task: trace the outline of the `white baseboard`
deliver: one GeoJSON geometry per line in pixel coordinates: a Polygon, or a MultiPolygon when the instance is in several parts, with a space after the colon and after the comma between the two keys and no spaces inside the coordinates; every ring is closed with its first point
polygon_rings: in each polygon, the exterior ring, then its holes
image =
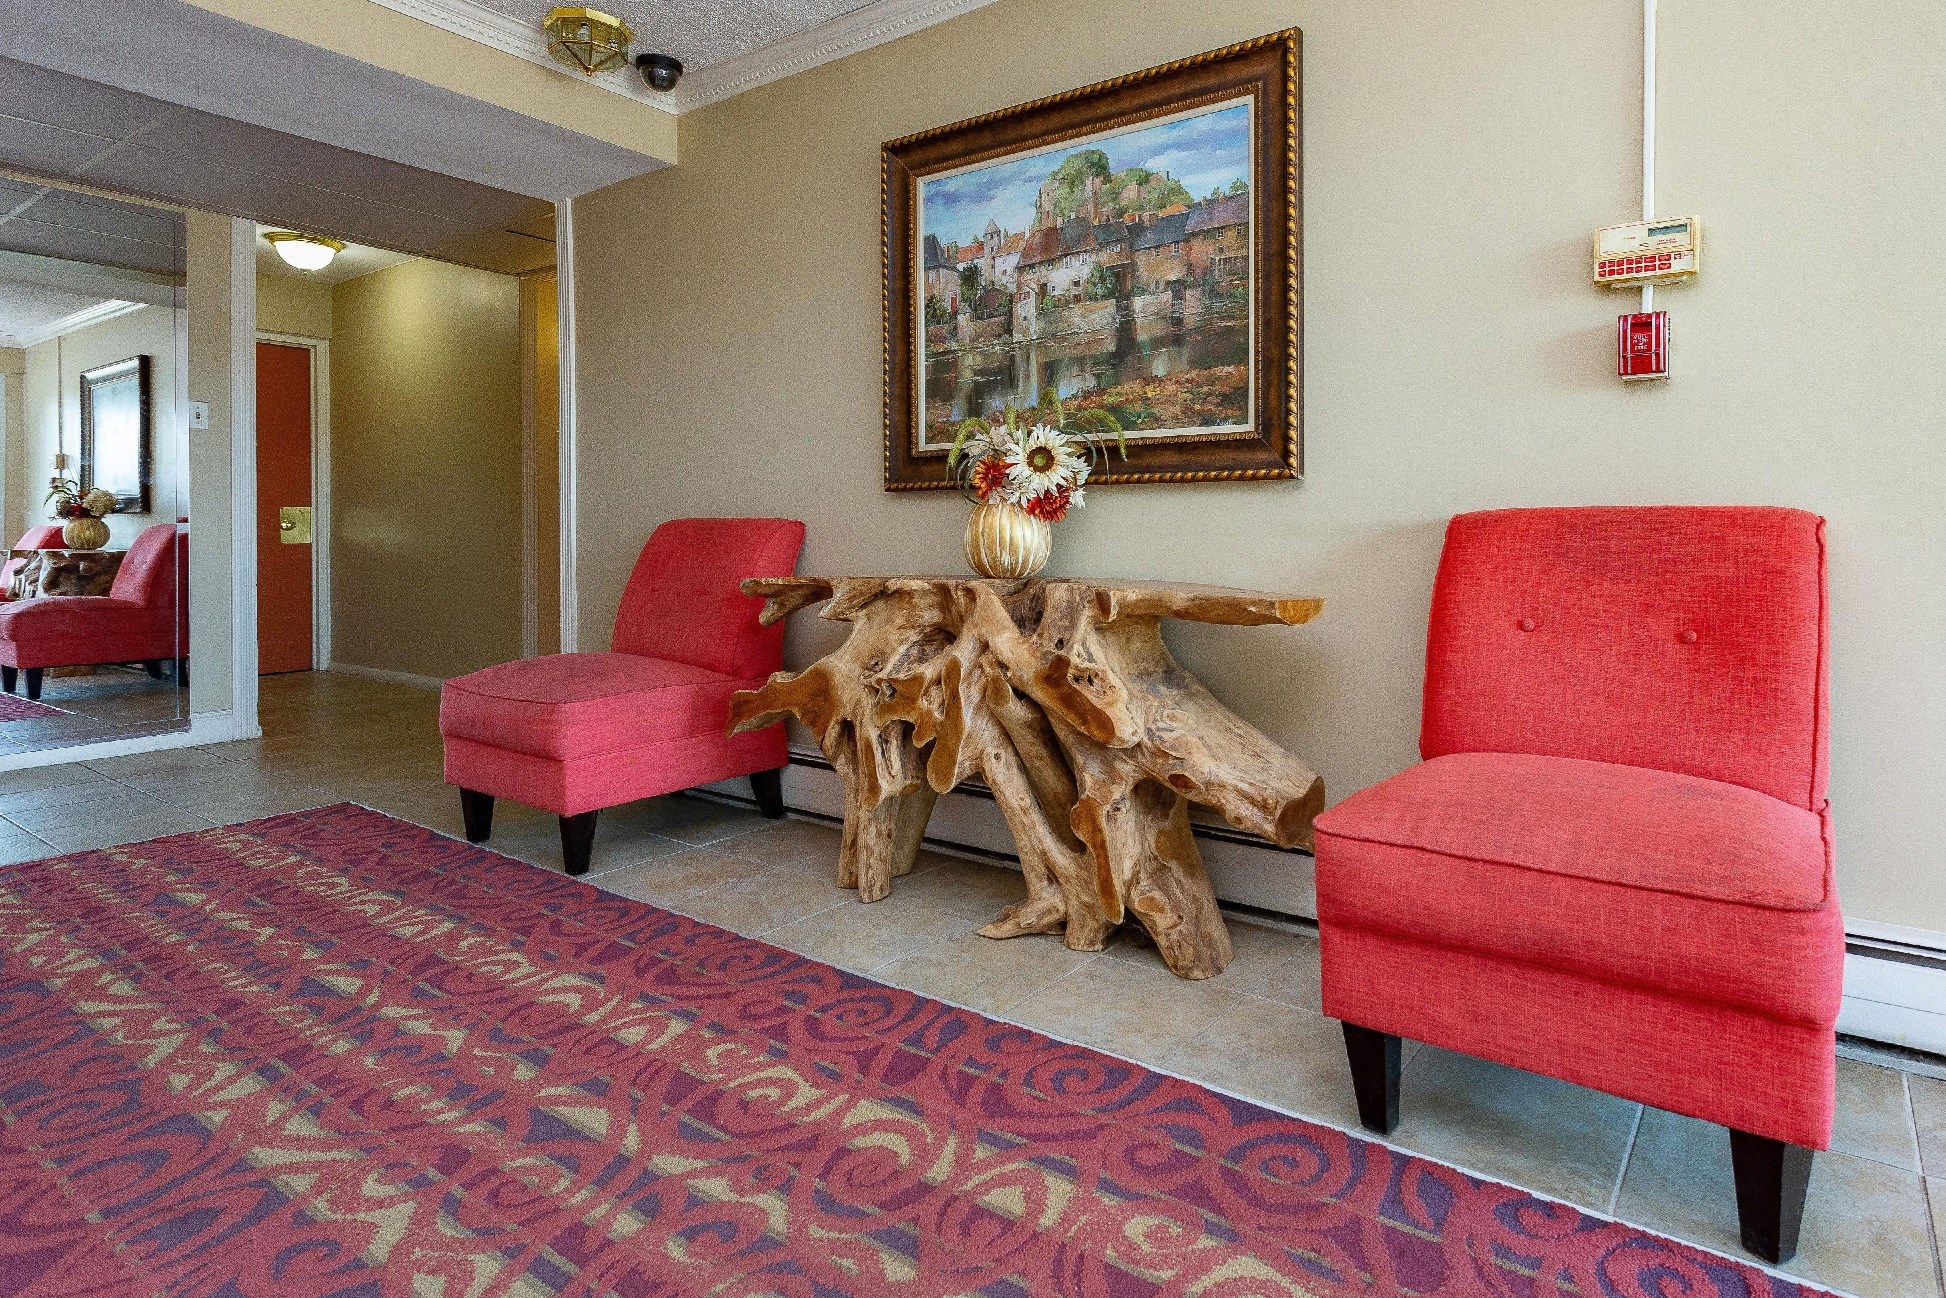
{"type": "Polygon", "coordinates": [[[1903,958],[1854,944],[1845,957],[1844,993],[1837,1027],[1840,1033],[1939,1055],[1946,1055],[1946,958],[1930,959],[1903,958]]]}
{"type": "Polygon", "coordinates": [[[144,752],[261,737],[262,732],[254,722],[242,722],[234,712],[227,710],[192,714],[188,727],[126,738],[50,748],[34,752],[0,755],[0,771],[12,770],[93,760],[144,752]]]}
{"type": "MultiPolygon", "coordinates": [[[[1837,1031],[1856,1037],[1946,1056],[1946,934],[1861,920],[1847,922],[1854,940],[1846,957],[1843,1000],[1837,1031]]],[[[1310,856],[1246,842],[1218,826],[1198,826],[1198,844],[1220,900],[1315,921],[1315,872],[1310,856]]],[[[992,799],[958,791],[940,798],[928,827],[927,839],[944,846],[967,848],[985,857],[1015,858],[1013,839],[992,799]]],[[[785,802],[790,808],[842,819],[844,791],[837,776],[817,755],[795,753],[782,778],[785,802]]],[[[747,782],[739,779],[708,786],[711,790],[747,801],[751,797],[747,782]]]]}
{"type": "MultiPolygon", "coordinates": [[[[1305,919],[1315,919],[1315,885],[1313,863],[1310,855],[1280,849],[1271,844],[1237,840],[1243,837],[1223,826],[1197,824],[1198,845],[1219,899],[1305,919]]],[[[992,798],[962,791],[940,797],[929,823],[926,838],[938,843],[965,847],[986,855],[1015,858],[1014,840],[992,798]]],[[[785,803],[792,808],[842,819],[844,802],[841,781],[819,755],[795,753],[782,778],[785,803]]],[[[750,798],[747,781],[733,780],[706,787],[733,797],[750,798]]]]}
{"type": "Polygon", "coordinates": [[[325,669],[330,672],[354,676],[381,682],[437,691],[443,686],[443,678],[339,662],[330,662],[325,669]]]}

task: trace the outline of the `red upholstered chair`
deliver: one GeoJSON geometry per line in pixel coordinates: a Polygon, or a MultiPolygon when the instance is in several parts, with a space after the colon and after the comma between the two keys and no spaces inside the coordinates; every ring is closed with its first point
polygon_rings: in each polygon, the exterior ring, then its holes
{"type": "Polygon", "coordinates": [[[791,575],[806,532],[801,522],[780,519],[704,518],[665,522],[649,537],[624,591],[609,652],[562,654],[505,663],[444,682],[440,714],[446,782],[460,788],[467,837],[476,844],[489,838],[495,797],[506,797],[559,815],[565,870],[578,876],[588,868],[599,809],[747,774],[761,811],[774,818],[783,814],[779,772],[788,760],[782,725],[726,738],[728,699],[735,690],[758,688],[781,664],[783,626],[759,626],[762,601],[742,595],[738,584],[748,577],[791,575]]]}
{"type": "Polygon", "coordinates": [[[1773,1263],[1794,1253],[1813,1151],[1830,1143],[1844,932],[1833,885],[1827,782],[1826,608],[1822,519],[1786,508],[1508,509],[1453,518],[1433,591],[1419,765],[1347,799],[1315,822],[1324,1011],[1342,1020],[1363,1125],[1383,1134],[1397,1122],[1401,1036],[1571,1081],[1729,1127],[1743,1245],[1773,1263]]]}
{"type": "Polygon", "coordinates": [[[0,687],[14,693],[19,672],[25,672],[27,698],[39,700],[44,669],[51,667],[141,662],[159,679],[163,661],[175,662],[180,678],[186,681],[186,601],[179,597],[178,571],[186,570],[187,534],[166,523],[145,528],[131,543],[107,596],[46,596],[0,604],[0,687]]]}
{"type": "MultiPolygon", "coordinates": [[[[47,523],[28,528],[14,546],[14,550],[29,550],[59,548],[64,546],[63,525],[59,523],[47,523]]],[[[16,573],[28,561],[27,557],[9,557],[0,571],[0,602],[10,599],[9,591],[16,573]]]]}

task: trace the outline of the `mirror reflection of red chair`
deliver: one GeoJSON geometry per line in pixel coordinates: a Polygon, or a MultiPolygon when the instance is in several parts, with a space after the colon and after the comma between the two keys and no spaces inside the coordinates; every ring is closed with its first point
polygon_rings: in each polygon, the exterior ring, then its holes
{"type": "Polygon", "coordinates": [[[648,538],[623,594],[609,653],[559,654],[505,663],[444,682],[440,712],[446,783],[459,787],[467,838],[476,844],[489,838],[495,798],[501,796],[558,815],[566,871],[577,876],[588,869],[600,809],[746,775],[761,810],[774,818],[783,814],[779,773],[788,760],[782,724],[735,736],[725,734],[730,693],[760,687],[782,664],[783,625],[760,626],[761,600],[740,593],[742,579],[794,573],[806,529],[800,521],[757,518],[698,518],[666,521],[648,538]]]}
{"type": "Polygon", "coordinates": [[[187,681],[187,605],[180,595],[179,572],[186,571],[188,533],[166,523],[145,528],[131,543],[107,596],[46,596],[0,604],[0,686],[12,694],[24,672],[27,698],[39,700],[45,668],[141,662],[158,679],[164,662],[174,662],[180,682],[187,681]]]}
{"type": "Polygon", "coordinates": [[[1789,1259],[1796,1246],[1813,1151],[1829,1146],[1834,1110],[1835,1034],[1844,956],[1843,921],[1834,891],[1827,786],[1828,691],[1823,520],[1805,512],[1771,508],[1594,508],[1491,511],[1452,520],[1432,599],[1419,765],[1350,797],[1315,821],[1324,1012],[1343,1021],[1362,1124],[1384,1134],[1398,1121],[1402,1037],[1596,1088],[1728,1128],[1743,1245],[1770,1263],[1789,1259]]]}
{"type": "MultiPolygon", "coordinates": [[[[14,545],[16,551],[25,550],[58,549],[64,546],[63,525],[59,523],[48,523],[30,527],[14,545]]],[[[12,598],[10,593],[15,576],[28,560],[28,556],[8,556],[4,568],[0,568],[0,603],[12,598]]]]}

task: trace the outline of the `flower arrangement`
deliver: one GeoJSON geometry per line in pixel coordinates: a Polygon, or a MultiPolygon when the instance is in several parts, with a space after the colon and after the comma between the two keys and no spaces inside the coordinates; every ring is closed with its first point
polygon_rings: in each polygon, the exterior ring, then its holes
{"type": "Polygon", "coordinates": [[[100,518],[116,509],[118,501],[114,493],[98,488],[82,491],[77,481],[71,478],[54,478],[51,483],[51,489],[45,501],[53,506],[52,517],[65,519],[100,518]]]}
{"type": "Polygon", "coordinates": [[[1058,399],[1051,398],[1027,411],[1009,405],[996,423],[974,417],[961,423],[948,458],[948,469],[970,497],[984,504],[998,501],[1018,507],[1032,517],[1051,523],[1063,521],[1070,507],[1085,507],[1085,484],[1111,438],[1125,460],[1128,454],[1121,426],[1111,415],[1095,409],[1068,417],[1058,399]]]}

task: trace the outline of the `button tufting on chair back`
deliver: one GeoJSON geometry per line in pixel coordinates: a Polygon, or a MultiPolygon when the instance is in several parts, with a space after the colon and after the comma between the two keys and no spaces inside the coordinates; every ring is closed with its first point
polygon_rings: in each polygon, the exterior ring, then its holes
{"type": "Polygon", "coordinates": [[[1487,511],[1457,516],[1449,526],[1431,609],[1421,742],[1424,758],[1464,752],[1504,752],[1587,759],[1660,769],[1738,784],[1815,811],[1824,804],[1827,770],[1824,520],[1804,511],[1765,507],[1592,507],[1487,511]]]}

